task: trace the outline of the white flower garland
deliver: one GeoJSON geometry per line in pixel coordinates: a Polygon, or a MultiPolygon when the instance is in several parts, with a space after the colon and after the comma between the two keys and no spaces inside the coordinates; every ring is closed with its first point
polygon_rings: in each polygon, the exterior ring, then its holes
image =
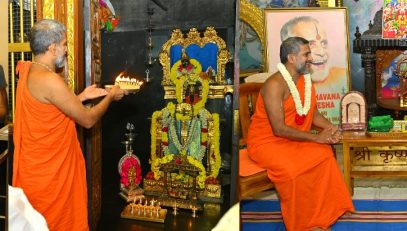
{"type": "Polygon", "coordinates": [[[295,103],[296,110],[298,115],[306,115],[308,112],[310,108],[311,102],[311,78],[310,74],[306,74],[304,75],[305,81],[305,95],[304,106],[302,106],[301,101],[298,90],[296,87],[295,83],[293,82],[292,77],[286,68],[282,63],[278,63],[277,66],[278,69],[282,75],[288,86],[291,94],[295,103]]]}
{"type": "Polygon", "coordinates": [[[175,126],[176,120],[172,117],[170,117],[170,126],[168,131],[170,135],[174,145],[180,153],[180,154],[185,155],[187,150],[189,146],[192,141],[192,134],[195,129],[197,121],[196,117],[193,118],[189,125],[189,127],[187,133],[187,138],[186,142],[182,145],[179,139],[178,140],[177,130],[175,126]]]}

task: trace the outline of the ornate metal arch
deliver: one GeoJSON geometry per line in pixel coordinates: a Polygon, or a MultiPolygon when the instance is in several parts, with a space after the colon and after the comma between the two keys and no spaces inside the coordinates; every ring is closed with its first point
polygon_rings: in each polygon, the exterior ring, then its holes
{"type": "Polygon", "coordinates": [[[202,47],[207,44],[211,43],[216,44],[218,49],[217,58],[217,71],[214,82],[210,83],[208,98],[223,98],[226,93],[233,91],[231,86],[226,85],[225,72],[225,66],[228,61],[229,63],[229,52],[225,42],[221,37],[218,37],[216,30],[212,27],[207,27],[201,38],[201,35],[197,28],[191,28],[185,36],[180,29],[174,29],[169,40],[163,44],[159,56],[159,60],[162,66],[163,72],[163,78],[161,83],[164,88],[165,94],[164,99],[175,99],[175,85],[170,78],[171,67],[170,52],[170,48],[175,45],[179,45],[186,49],[189,45],[194,44],[202,47]]]}
{"type": "Polygon", "coordinates": [[[264,14],[263,10],[262,10],[250,2],[246,0],[240,0],[240,20],[241,20],[251,26],[258,36],[261,43],[262,49],[263,51],[264,49],[265,44],[264,31],[264,14]]]}

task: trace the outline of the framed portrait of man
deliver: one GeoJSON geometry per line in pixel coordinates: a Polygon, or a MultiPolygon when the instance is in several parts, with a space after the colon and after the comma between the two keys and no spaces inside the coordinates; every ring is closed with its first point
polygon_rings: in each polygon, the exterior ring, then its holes
{"type": "MultiPolygon", "coordinates": [[[[264,72],[264,61],[263,57],[264,45],[263,22],[264,22],[262,10],[266,8],[279,8],[302,7],[316,7],[316,0],[244,0],[240,0],[240,21],[239,35],[240,39],[239,54],[240,76],[245,77],[256,73],[260,73],[264,72]]],[[[335,6],[335,0],[324,0],[318,2],[321,7],[335,6]]]]}
{"type": "Polygon", "coordinates": [[[340,122],[340,102],[342,97],[349,91],[350,87],[349,45],[348,32],[348,17],[346,8],[291,8],[287,9],[265,9],[264,20],[265,18],[265,35],[266,49],[265,56],[267,72],[272,73],[277,72],[277,65],[280,61],[279,52],[280,43],[289,37],[302,37],[308,40],[310,46],[312,59],[311,66],[311,77],[316,90],[317,102],[318,111],[337,126],[340,122]]]}

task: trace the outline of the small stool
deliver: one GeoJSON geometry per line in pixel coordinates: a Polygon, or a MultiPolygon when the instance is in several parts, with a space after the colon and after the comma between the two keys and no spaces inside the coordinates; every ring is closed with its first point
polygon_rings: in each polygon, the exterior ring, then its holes
{"type": "Polygon", "coordinates": [[[274,186],[268,177],[266,169],[259,167],[249,156],[246,149],[240,149],[239,152],[239,180],[238,184],[239,190],[238,194],[239,200],[246,197],[253,195],[256,193],[264,191],[273,188],[274,186]]]}

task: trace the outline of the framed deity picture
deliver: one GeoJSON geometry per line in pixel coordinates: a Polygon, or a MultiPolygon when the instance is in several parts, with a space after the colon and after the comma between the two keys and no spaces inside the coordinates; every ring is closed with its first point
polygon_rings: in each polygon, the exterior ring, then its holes
{"type": "Polygon", "coordinates": [[[407,34],[407,29],[406,25],[407,19],[407,5],[405,1],[389,0],[383,0],[382,17],[382,39],[404,39],[407,37],[406,32],[407,34]]]}
{"type": "Polygon", "coordinates": [[[348,17],[346,8],[291,8],[287,9],[265,9],[264,19],[265,21],[265,35],[266,49],[265,56],[267,72],[272,73],[277,72],[277,64],[280,62],[279,53],[281,42],[289,37],[299,36],[308,40],[310,45],[311,53],[313,60],[311,64],[311,75],[317,94],[317,105],[319,112],[333,123],[338,125],[340,122],[340,103],[341,99],[350,89],[349,43],[348,34],[348,17]]]}

